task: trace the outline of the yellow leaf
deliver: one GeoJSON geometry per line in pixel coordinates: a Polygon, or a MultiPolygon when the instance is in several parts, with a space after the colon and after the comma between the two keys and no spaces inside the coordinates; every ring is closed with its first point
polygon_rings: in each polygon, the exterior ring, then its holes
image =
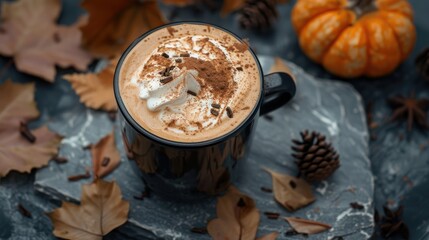
{"type": "Polygon", "coordinates": [[[224,16],[228,15],[229,14],[234,11],[241,9],[244,5],[245,4],[245,0],[224,0],[224,2],[221,11],[221,15],[224,16]]]}
{"type": "Polygon", "coordinates": [[[117,110],[117,106],[116,101],[114,96],[113,85],[113,79],[114,75],[115,67],[111,62],[110,65],[104,69],[99,73],[72,74],[64,75],[63,78],[67,80],[71,83],[74,90],[80,97],[80,101],[88,107],[96,110],[113,111],[117,110]]]}
{"type": "Polygon", "coordinates": [[[157,1],[151,0],[140,1],[136,0],[122,0],[118,1],[114,0],[86,0],[82,3],[82,7],[88,11],[89,15],[89,20],[88,24],[82,27],[83,37],[83,44],[95,57],[112,57],[120,54],[138,37],[147,31],[166,23],[164,18],[158,7],[157,1]]]}
{"type": "Polygon", "coordinates": [[[115,169],[120,163],[120,156],[119,152],[116,147],[114,134],[114,130],[113,132],[101,139],[98,143],[91,147],[92,160],[93,164],[94,174],[96,177],[101,178],[107,175],[115,169]],[[104,165],[103,166],[103,162],[106,163],[108,164],[104,165]],[[105,160],[106,157],[110,160],[105,160]]]}
{"type": "Polygon", "coordinates": [[[37,168],[46,165],[51,158],[57,154],[58,145],[60,141],[60,137],[49,131],[47,127],[43,126],[33,131],[31,131],[35,138],[35,142],[32,143],[20,134],[20,122],[25,123],[30,120],[38,117],[39,113],[34,102],[34,94],[35,88],[33,83],[27,84],[15,84],[9,80],[0,85],[0,173],[0,177],[7,175],[12,169],[21,172],[30,172],[32,168],[37,168]]]}
{"type": "Polygon", "coordinates": [[[305,180],[287,175],[283,175],[272,171],[265,168],[265,170],[272,175],[273,187],[274,194],[275,200],[283,206],[289,211],[294,211],[307,205],[315,201],[315,198],[312,192],[312,188],[305,180]]]}
{"type": "Polygon", "coordinates": [[[57,237],[67,239],[77,239],[100,240],[111,231],[125,223],[128,219],[129,205],[127,201],[122,200],[121,191],[118,185],[114,182],[107,182],[97,178],[94,183],[87,185],[83,185],[82,190],[81,203],[78,205],[72,203],[64,202],[61,207],[48,214],[54,226],[53,234],[57,237]]]}
{"type": "Polygon", "coordinates": [[[61,7],[61,0],[19,0],[15,2],[4,2],[1,4],[2,14],[2,20],[0,23],[0,54],[7,56],[13,57],[18,70],[30,74],[40,77],[52,83],[55,78],[55,66],[66,67],[74,67],[80,70],[86,70],[91,60],[91,56],[80,47],[81,41],[81,33],[79,29],[81,21],[71,26],[60,26],[55,23],[59,15],[61,7]]]}
{"type": "Polygon", "coordinates": [[[290,217],[286,217],[285,219],[291,226],[296,232],[304,234],[316,234],[330,229],[331,227],[330,225],[323,223],[305,219],[299,218],[290,217]]]}

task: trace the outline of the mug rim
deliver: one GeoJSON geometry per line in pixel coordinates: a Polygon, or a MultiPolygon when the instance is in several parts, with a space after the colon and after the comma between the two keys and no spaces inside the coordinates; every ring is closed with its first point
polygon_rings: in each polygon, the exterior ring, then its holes
{"type": "Polygon", "coordinates": [[[185,142],[175,141],[160,137],[147,130],[138,123],[131,115],[128,111],[120,95],[119,86],[119,76],[122,65],[127,56],[134,48],[138,44],[148,36],[153,33],[164,28],[183,24],[206,25],[217,28],[227,33],[236,38],[240,42],[244,43],[244,40],[236,34],[229,30],[214,24],[197,21],[176,21],[178,22],[167,23],[152,29],[144,33],[134,40],[121,55],[116,66],[114,76],[113,83],[115,99],[118,105],[119,110],[127,122],[139,133],[153,141],[163,145],[178,148],[198,148],[210,146],[217,144],[226,140],[240,132],[244,128],[250,124],[260,110],[263,98],[264,84],[264,76],[262,68],[258,59],[254,51],[249,46],[249,50],[256,63],[259,73],[260,86],[260,91],[257,103],[254,106],[252,110],[243,121],[232,130],[215,138],[203,141],[195,142],[185,142]]]}

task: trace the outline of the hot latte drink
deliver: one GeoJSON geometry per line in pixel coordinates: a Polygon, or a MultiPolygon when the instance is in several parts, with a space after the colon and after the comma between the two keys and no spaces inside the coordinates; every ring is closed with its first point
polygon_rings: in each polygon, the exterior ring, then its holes
{"type": "Polygon", "coordinates": [[[135,46],[129,53],[124,61],[120,71],[119,91],[127,111],[137,123],[149,132],[157,136],[168,140],[180,142],[200,142],[216,138],[226,134],[239,126],[253,110],[261,95],[260,71],[255,59],[249,50],[247,44],[228,33],[216,28],[201,24],[192,24],[186,23],[163,28],[153,32],[135,46]]]}

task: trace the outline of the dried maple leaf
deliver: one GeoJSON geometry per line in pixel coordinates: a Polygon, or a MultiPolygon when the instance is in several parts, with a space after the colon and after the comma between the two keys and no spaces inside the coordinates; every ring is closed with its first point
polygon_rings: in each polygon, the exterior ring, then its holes
{"type": "Polygon", "coordinates": [[[112,1],[98,0],[86,0],[82,3],[82,7],[88,11],[89,15],[89,20],[88,24],[82,27],[83,37],[83,44],[95,57],[111,57],[116,56],[124,51],[129,45],[133,41],[139,36],[149,30],[159,26],[165,23],[164,18],[158,7],[157,1],[149,0],[145,1],[131,0],[112,1]]]}
{"type": "Polygon", "coordinates": [[[388,239],[394,235],[399,235],[403,237],[403,239],[409,239],[409,230],[407,226],[402,219],[402,215],[404,207],[403,206],[399,206],[395,211],[393,211],[386,206],[382,206],[385,214],[382,218],[382,223],[380,224],[381,232],[382,236],[387,239],[388,239]]]}
{"type": "Polygon", "coordinates": [[[312,188],[305,180],[288,175],[284,175],[280,174],[268,169],[264,169],[271,174],[273,183],[273,188],[275,200],[283,206],[289,211],[294,211],[307,205],[315,201],[315,198],[312,192],[312,188]]]}
{"type": "Polygon", "coordinates": [[[429,107],[429,99],[425,98],[421,99],[417,99],[414,92],[408,97],[404,97],[400,95],[393,97],[388,99],[388,102],[394,110],[390,119],[392,121],[399,120],[405,118],[407,119],[407,130],[410,131],[413,129],[413,124],[416,123],[420,126],[424,128],[429,128],[429,124],[427,122],[427,111],[429,107]]]}
{"type": "Polygon", "coordinates": [[[129,203],[122,199],[121,191],[118,185],[114,182],[107,182],[97,178],[93,184],[83,185],[80,205],[67,202],[63,202],[61,207],[48,214],[54,226],[53,234],[57,237],[67,239],[81,239],[100,240],[108,233],[126,222],[128,218],[129,207],[129,203]]]}
{"type": "Polygon", "coordinates": [[[46,165],[51,158],[57,154],[57,150],[60,139],[57,135],[49,131],[47,127],[41,127],[31,132],[35,137],[35,142],[33,143],[21,136],[20,131],[20,123],[33,119],[39,116],[34,99],[34,83],[26,84],[16,84],[9,81],[7,81],[0,86],[0,94],[1,98],[0,103],[0,177],[4,176],[12,170],[23,172],[30,172],[32,168],[36,168],[46,165]]]}
{"type": "Polygon", "coordinates": [[[95,73],[73,74],[64,75],[63,78],[69,81],[75,91],[80,97],[80,101],[88,107],[98,110],[100,109],[106,111],[113,111],[117,110],[117,106],[116,101],[114,96],[113,85],[113,80],[116,63],[115,65],[112,60],[108,66],[99,73],[95,73]]]}
{"type": "Polygon", "coordinates": [[[271,67],[269,71],[269,73],[280,72],[284,72],[290,75],[295,81],[296,82],[295,78],[291,70],[290,69],[284,62],[281,58],[277,57],[276,56],[274,63],[271,67]]]}
{"type": "MultiPolygon", "coordinates": [[[[260,214],[254,203],[253,199],[239,192],[236,188],[231,186],[228,190],[227,194],[220,198],[219,196],[216,207],[217,218],[212,220],[208,223],[207,230],[210,235],[214,240],[235,239],[255,239],[256,234],[260,219],[260,214]]],[[[269,237],[264,239],[270,239],[269,237]]]]}
{"type": "Polygon", "coordinates": [[[120,156],[119,152],[116,147],[114,134],[114,130],[113,132],[101,139],[98,143],[91,147],[91,150],[93,166],[94,175],[99,178],[101,178],[107,175],[115,169],[117,168],[120,163],[120,156]]]}
{"type": "Polygon", "coordinates": [[[223,5],[221,10],[221,14],[222,16],[226,16],[226,15],[230,14],[230,13],[240,9],[245,5],[245,1],[247,0],[224,0],[223,5]]]}
{"type": "Polygon", "coordinates": [[[80,47],[81,41],[81,33],[79,29],[82,21],[72,26],[60,26],[55,23],[59,15],[61,6],[60,0],[20,0],[15,2],[3,2],[1,6],[1,11],[2,20],[0,24],[0,54],[13,57],[18,70],[30,74],[40,77],[52,83],[55,78],[55,65],[62,67],[74,67],[80,70],[86,70],[91,60],[91,56],[80,47]]]}
{"type": "Polygon", "coordinates": [[[331,227],[330,225],[320,222],[305,219],[292,217],[286,217],[285,219],[291,226],[296,232],[303,234],[316,234],[330,229],[331,227]]]}

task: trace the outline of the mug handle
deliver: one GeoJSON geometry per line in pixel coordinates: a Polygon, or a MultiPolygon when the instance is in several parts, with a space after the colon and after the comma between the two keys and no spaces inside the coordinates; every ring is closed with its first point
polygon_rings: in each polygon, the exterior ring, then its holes
{"type": "Polygon", "coordinates": [[[295,81],[291,75],[287,73],[283,72],[275,72],[277,73],[272,73],[264,76],[264,98],[260,112],[260,116],[268,113],[279,108],[291,100],[294,96],[296,92],[296,86],[295,81]]]}

